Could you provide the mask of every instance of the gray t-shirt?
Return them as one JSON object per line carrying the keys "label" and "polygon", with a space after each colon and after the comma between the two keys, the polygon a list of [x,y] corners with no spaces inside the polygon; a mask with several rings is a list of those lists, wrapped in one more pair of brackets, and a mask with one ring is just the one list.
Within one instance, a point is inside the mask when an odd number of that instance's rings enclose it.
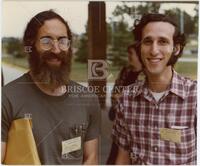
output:
{"label": "gray t-shirt", "polygon": [[[42,92],[32,81],[30,75],[27,73],[21,77],[2,88],[2,141],[7,143],[9,129],[13,120],[26,117],[31,115],[33,127],[33,133],[41,162],[43,164],[82,164],[83,156],[83,143],[93,139],[98,138],[100,130],[100,109],[97,96],[88,92],[86,88],[72,81],[67,86],[67,93],[61,96],[50,96]],[[82,148],[79,150],[75,151],[63,156],[62,153],[62,141],[67,140],[81,136]]]}

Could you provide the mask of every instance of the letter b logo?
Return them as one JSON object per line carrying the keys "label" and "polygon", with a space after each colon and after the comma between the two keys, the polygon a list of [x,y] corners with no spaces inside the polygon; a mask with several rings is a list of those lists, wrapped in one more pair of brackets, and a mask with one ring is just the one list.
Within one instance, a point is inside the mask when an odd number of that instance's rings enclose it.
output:
{"label": "letter b logo", "polygon": [[97,80],[106,79],[106,78],[108,75],[108,66],[106,61],[104,60],[88,60],[88,79],[91,80]]}

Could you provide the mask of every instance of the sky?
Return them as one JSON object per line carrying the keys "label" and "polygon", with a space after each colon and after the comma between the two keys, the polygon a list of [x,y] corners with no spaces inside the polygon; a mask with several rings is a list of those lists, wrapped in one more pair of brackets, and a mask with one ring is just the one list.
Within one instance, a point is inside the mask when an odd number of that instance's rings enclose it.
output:
{"label": "sky", "polygon": [[[73,32],[77,34],[81,34],[81,33],[85,32],[85,27],[88,17],[88,1],[67,1],[61,0],[63,1],[56,0],[58,1],[48,0],[41,1],[37,0],[31,1],[32,0],[27,1],[19,0],[8,0],[2,2],[2,36],[5,37],[22,37],[27,23],[33,16],[39,12],[44,10],[53,9],[68,21],[70,27]],[[180,8],[193,16],[195,14],[194,9],[193,11],[195,5],[193,4],[181,4],[183,3],[176,4],[172,3],[174,4],[167,4],[162,6],[163,9],[170,9],[174,7],[175,6],[180,7]],[[117,1],[106,1],[106,20],[109,21],[109,18],[112,18],[112,13],[115,8],[117,4],[122,4],[121,2]],[[131,2],[130,5],[135,4],[137,3],[135,2]]]}

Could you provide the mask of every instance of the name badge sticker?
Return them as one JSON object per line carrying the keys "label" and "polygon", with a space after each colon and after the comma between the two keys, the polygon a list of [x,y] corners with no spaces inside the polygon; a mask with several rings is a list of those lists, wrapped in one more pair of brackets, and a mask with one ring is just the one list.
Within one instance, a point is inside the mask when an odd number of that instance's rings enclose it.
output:
{"label": "name badge sticker", "polygon": [[67,154],[71,152],[76,151],[81,149],[81,137],[79,136],[80,137],[76,137],[68,140],[62,141],[62,155]]}
{"label": "name badge sticker", "polygon": [[181,143],[181,130],[177,130],[168,128],[160,128],[160,136],[161,140],[171,141],[172,142],[177,143]]}

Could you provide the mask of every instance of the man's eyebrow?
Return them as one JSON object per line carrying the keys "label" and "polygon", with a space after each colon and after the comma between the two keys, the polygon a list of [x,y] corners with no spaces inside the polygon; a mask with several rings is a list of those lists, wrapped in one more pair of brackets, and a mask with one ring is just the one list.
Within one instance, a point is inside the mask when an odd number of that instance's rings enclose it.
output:
{"label": "man's eyebrow", "polygon": [[162,37],[162,35],[159,39],[166,40],[170,40],[166,37]]}
{"label": "man's eyebrow", "polygon": [[57,40],[64,38],[69,38],[66,36],[61,36],[57,38],[59,39]]}
{"label": "man's eyebrow", "polygon": [[[54,39],[52,36],[46,35],[47,36],[43,36],[39,39],[45,38],[49,38]],[[63,38],[67,38],[67,36],[60,36],[57,38],[58,40]]]}
{"label": "man's eyebrow", "polygon": [[[158,36],[158,39],[167,40],[169,40],[169,38],[164,36],[160,36],[159,38]],[[150,39],[154,39],[150,36],[147,36],[142,39],[143,40]]]}
{"label": "man's eyebrow", "polygon": [[48,36],[44,36],[40,37],[40,39],[45,38],[49,38],[54,39],[52,37],[47,35]]}
{"label": "man's eyebrow", "polygon": [[152,39],[152,37],[151,36],[147,36],[145,37],[141,40]]}

